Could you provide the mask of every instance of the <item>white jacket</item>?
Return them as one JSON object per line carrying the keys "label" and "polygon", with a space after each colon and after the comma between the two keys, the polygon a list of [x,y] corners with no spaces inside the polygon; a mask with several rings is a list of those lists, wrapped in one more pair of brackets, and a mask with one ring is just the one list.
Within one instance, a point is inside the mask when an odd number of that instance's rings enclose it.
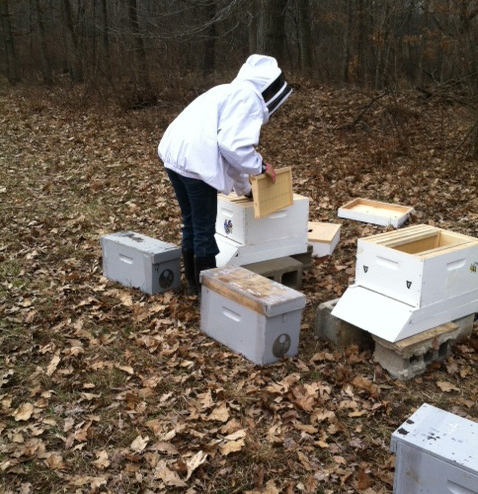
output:
{"label": "white jacket", "polygon": [[290,94],[289,87],[287,95],[284,91],[281,99],[270,112],[262,93],[282,74],[274,58],[260,55],[252,55],[242,67],[233,83],[216,86],[197,98],[181,112],[177,118],[169,125],[158,146],[158,154],[165,166],[184,176],[201,179],[219,191],[228,194],[233,190],[239,195],[247,194],[251,188],[248,176],[262,173],[262,158],[255,148],[259,142],[261,126],[268,121],[269,116]]}

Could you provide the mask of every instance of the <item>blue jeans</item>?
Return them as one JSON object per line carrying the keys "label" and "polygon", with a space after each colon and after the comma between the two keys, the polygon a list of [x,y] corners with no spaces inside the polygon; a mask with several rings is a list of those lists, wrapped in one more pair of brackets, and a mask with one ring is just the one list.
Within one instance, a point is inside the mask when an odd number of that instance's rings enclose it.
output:
{"label": "blue jeans", "polygon": [[167,168],[165,168],[175,192],[180,207],[183,225],[182,228],[182,248],[188,250],[194,251],[195,257],[211,257],[216,256],[219,252],[215,239],[215,227],[217,212],[217,190],[199,179],[195,179],[183,176]]}

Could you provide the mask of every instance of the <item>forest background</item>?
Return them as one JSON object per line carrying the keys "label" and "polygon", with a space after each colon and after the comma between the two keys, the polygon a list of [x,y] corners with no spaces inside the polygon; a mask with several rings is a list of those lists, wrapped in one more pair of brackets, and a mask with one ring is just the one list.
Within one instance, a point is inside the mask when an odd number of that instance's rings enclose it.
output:
{"label": "forest background", "polygon": [[[406,383],[394,379],[374,361],[372,352],[353,346],[343,350],[313,335],[318,304],[339,297],[354,279],[357,238],[384,231],[382,227],[337,219],[337,208],[356,196],[413,206],[416,212],[407,224],[425,223],[478,237],[478,18],[478,1],[468,0],[0,0],[0,427],[0,493],[137,493],[390,494],[394,477],[394,456],[389,450],[391,433],[425,402],[476,421],[478,414],[478,338],[476,328],[471,337],[454,345],[450,356],[429,366],[424,374]],[[310,198],[310,220],[342,223],[341,240],[333,256],[316,260],[304,275],[302,289],[306,296],[298,355],[261,369],[201,334],[198,308],[181,292],[148,296],[102,278],[100,235],[127,229],[179,244],[179,211],[167,178],[156,157],[156,146],[167,125],[189,101],[214,84],[230,81],[249,54],[256,52],[277,56],[295,93],[263,129],[259,151],[276,167],[292,165],[294,191]]]}

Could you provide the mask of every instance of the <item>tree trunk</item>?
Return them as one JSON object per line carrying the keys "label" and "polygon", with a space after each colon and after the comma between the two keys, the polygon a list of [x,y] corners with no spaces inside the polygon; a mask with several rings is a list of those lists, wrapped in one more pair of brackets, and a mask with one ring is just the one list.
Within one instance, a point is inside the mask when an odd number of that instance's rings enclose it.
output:
{"label": "tree trunk", "polygon": [[258,9],[257,0],[251,0],[249,4],[249,11],[250,19],[248,29],[248,36],[249,54],[257,53],[258,39],[258,18],[259,14]]}
{"label": "tree trunk", "polygon": [[109,35],[109,24],[107,4],[107,0],[101,0],[101,12],[102,18],[101,41],[103,49],[102,52],[102,57],[104,61],[103,68],[103,73],[110,82],[112,77],[111,62],[110,44]]}
{"label": "tree trunk", "polygon": [[40,60],[42,75],[45,84],[52,84],[53,81],[51,69],[47,52],[45,29],[41,7],[40,0],[34,0],[34,5],[36,13],[38,27],[39,41],[39,48]]}
{"label": "tree trunk", "polygon": [[71,80],[74,82],[83,82],[83,72],[79,55],[77,36],[74,27],[71,9],[70,0],[63,0],[61,10],[64,33],[66,40],[66,53]]}
{"label": "tree trunk", "polygon": [[286,36],[285,29],[285,11],[288,0],[261,0],[261,7],[258,30],[258,51],[262,54],[273,56],[281,63],[284,61],[285,49],[285,40]]}
{"label": "tree trunk", "polygon": [[216,2],[210,2],[204,6],[207,25],[206,38],[204,42],[203,72],[203,77],[207,77],[215,73],[215,59],[216,37],[217,34],[215,21],[216,11]]}
{"label": "tree trunk", "polygon": [[352,17],[352,0],[346,0],[346,23],[344,37],[343,55],[342,66],[342,78],[344,82],[349,82],[350,77],[349,72],[349,68],[351,56],[351,43]]}
{"label": "tree trunk", "polygon": [[12,29],[11,15],[8,0],[0,0],[0,14],[5,48],[6,76],[8,81],[12,84],[14,84],[20,81],[19,70],[17,64],[17,60],[15,46]]}
{"label": "tree trunk", "polygon": [[140,77],[142,78],[143,86],[146,92],[150,92],[151,86],[147,61],[143,38],[142,37],[139,26],[138,13],[138,7],[137,0],[128,0],[128,8],[130,28],[132,39],[132,43],[134,54]]}
{"label": "tree trunk", "polygon": [[300,51],[300,66],[302,74],[308,77],[312,76],[313,69],[312,65],[313,61],[312,52],[312,34],[310,0],[300,0],[298,8],[299,8],[299,32],[300,37],[299,41]]}

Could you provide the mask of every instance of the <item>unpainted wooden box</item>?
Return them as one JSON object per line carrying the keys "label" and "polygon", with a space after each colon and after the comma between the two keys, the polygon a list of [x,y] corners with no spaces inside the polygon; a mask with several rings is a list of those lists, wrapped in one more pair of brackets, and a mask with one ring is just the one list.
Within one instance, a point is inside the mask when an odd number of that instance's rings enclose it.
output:
{"label": "unpainted wooden box", "polygon": [[281,239],[301,236],[307,241],[307,226],[309,210],[309,198],[294,193],[292,205],[260,218],[255,218],[253,201],[244,197],[239,197],[234,194],[218,196],[218,203],[216,223],[216,232],[229,239],[242,244],[256,244]]}
{"label": "unpainted wooden box", "polygon": [[135,232],[125,231],[102,236],[101,240],[103,260],[103,275],[110,280],[116,281],[125,286],[138,288],[148,294],[155,294],[179,287],[180,283],[180,263],[181,249],[173,244],[164,242]]}
{"label": "unpainted wooden box", "polygon": [[391,451],[396,454],[394,483],[393,494],[478,494],[478,424],[474,422],[424,403],[419,409],[392,434],[391,445]]}
{"label": "unpainted wooden box", "polygon": [[272,363],[285,356],[295,355],[298,350],[301,317],[305,302],[305,296],[299,292],[241,267],[228,266],[201,272],[202,291],[201,296],[201,330],[216,340],[255,363],[262,365]]}
{"label": "unpainted wooden box", "polygon": [[383,226],[393,226],[397,228],[403,224],[414,211],[414,207],[405,206],[360,198],[356,198],[344,205],[338,209],[338,217],[350,219]]}
{"label": "unpainted wooden box", "polygon": [[331,255],[335,249],[340,239],[340,231],[341,225],[339,224],[319,222],[308,222],[308,241],[313,245],[313,257],[321,257]]}
{"label": "unpainted wooden box", "polygon": [[453,304],[458,297],[469,297],[478,299],[478,274],[475,269],[478,264],[478,239],[427,225],[419,225],[359,239],[357,246],[356,275],[355,284],[372,290],[415,307],[424,307],[440,301]]}

